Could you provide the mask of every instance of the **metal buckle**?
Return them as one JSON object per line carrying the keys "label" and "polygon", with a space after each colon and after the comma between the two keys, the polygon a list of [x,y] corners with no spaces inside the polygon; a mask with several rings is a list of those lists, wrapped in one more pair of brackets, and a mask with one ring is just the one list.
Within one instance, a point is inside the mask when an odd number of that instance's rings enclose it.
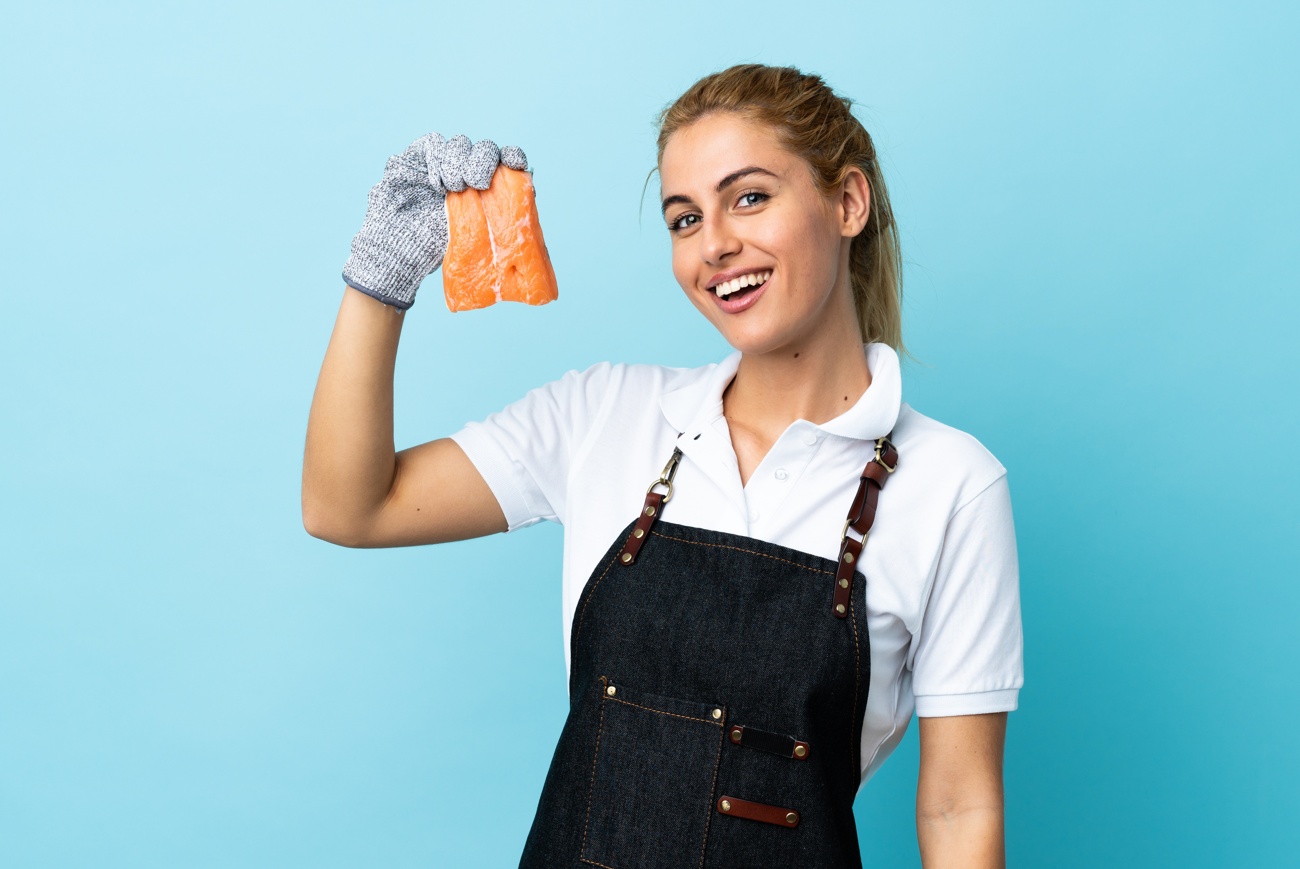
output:
{"label": "metal buckle", "polygon": [[[847,533],[854,520],[851,518],[847,519],[842,530],[841,539],[842,543],[847,537]],[[865,542],[868,535],[863,535],[860,539],[861,542]]]}
{"label": "metal buckle", "polygon": [[654,491],[656,486],[663,485],[666,487],[666,491],[663,502],[665,504],[671,499],[673,492],[673,485],[671,479],[665,479],[661,478],[654,481],[646,490],[647,495]]}
{"label": "metal buckle", "polygon": [[665,504],[671,499],[673,492],[673,480],[682,455],[680,449],[675,449],[659,478],[653,482],[646,490],[647,495],[654,491],[656,486],[661,485],[666,487],[666,492],[663,503]]}
{"label": "metal buckle", "polygon": [[896,468],[896,464],[891,466],[885,462],[882,455],[884,444],[888,443],[892,448],[893,444],[885,437],[877,438],[874,461],[884,467],[888,473],[892,474]]}

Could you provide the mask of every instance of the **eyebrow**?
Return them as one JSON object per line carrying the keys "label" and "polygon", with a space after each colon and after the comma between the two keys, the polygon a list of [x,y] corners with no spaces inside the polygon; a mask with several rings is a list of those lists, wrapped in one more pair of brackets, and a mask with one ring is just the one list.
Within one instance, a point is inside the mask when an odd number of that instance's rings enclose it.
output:
{"label": "eyebrow", "polygon": [[[752,174],[762,174],[775,178],[777,174],[758,166],[750,166],[731,173],[719,181],[715,189],[718,194],[739,179]],[[667,197],[662,201],[661,214],[666,214],[667,209],[674,204],[689,204],[693,201],[687,196],[679,194]]]}

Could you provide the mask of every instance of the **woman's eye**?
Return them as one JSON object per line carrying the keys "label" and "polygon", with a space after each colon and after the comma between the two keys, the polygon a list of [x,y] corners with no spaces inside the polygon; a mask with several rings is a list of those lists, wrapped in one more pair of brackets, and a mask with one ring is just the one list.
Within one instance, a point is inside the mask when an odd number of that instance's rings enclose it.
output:
{"label": "woman's eye", "polygon": [[669,224],[670,231],[675,232],[679,232],[689,228],[699,221],[699,215],[692,213],[686,213],[672,220]]}
{"label": "woman's eye", "polygon": [[768,198],[767,194],[755,191],[751,191],[743,194],[739,197],[738,204],[745,206],[752,206],[760,204]]}

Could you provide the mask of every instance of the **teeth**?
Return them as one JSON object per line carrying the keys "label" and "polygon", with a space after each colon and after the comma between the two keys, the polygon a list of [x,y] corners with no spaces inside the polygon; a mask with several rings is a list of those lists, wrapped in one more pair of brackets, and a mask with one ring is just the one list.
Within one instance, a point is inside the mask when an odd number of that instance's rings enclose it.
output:
{"label": "teeth", "polygon": [[725,297],[745,287],[758,285],[769,279],[771,275],[770,270],[759,273],[752,273],[718,284],[714,289],[717,295],[721,298]]}

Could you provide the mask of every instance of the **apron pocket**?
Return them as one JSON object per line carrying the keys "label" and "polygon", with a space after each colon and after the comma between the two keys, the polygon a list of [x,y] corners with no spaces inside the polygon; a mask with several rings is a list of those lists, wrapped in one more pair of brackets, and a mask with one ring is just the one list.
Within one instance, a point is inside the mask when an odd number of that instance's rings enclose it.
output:
{"label": "apron pocket", "polygon": [[583,861],[612,869],[661,869],[666,866],[696,866],[701,863],[712,809],[714,784],[723,742],[726,710],[718,706],[663,697],[628,688],[602,676],[600,716],[581,857]]}

